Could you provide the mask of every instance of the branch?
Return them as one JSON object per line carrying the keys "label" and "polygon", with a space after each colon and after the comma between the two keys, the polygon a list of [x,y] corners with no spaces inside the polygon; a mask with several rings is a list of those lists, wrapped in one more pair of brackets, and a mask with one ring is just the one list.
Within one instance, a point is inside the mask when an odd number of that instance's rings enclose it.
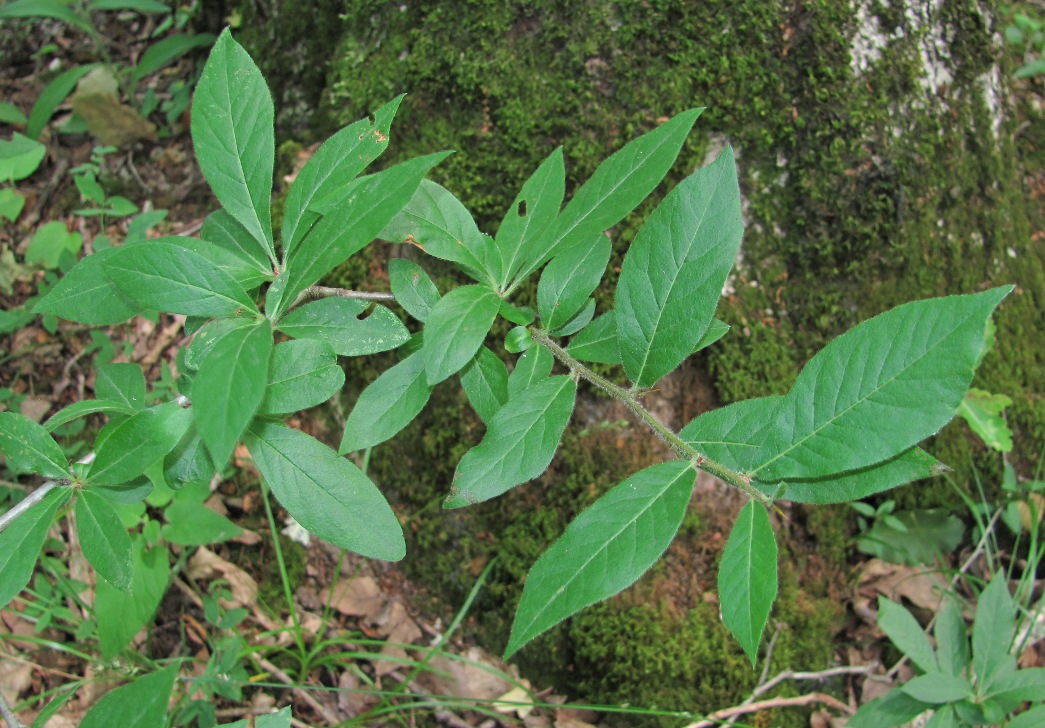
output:
{"label": "branch", "polygon": [[2,693],[0,693],[0,716],[2,716],[8,728],[26,728],[9,707]]}
{"label": "branch", "polygon": [[641,419],[653,430],[655,434],[669,444],[681,458],[691,460],[695,466],[744,491],[750,497],[768,507],[772,504],[772,499],[751,485],[749,476],[731,469],[709,458],[682,440],[672,431],[661,423],[639,403],[634,394],[593,372],[550,338],[546,332],[536,327],[529,327],[534,340],[546,348],[562,363],[579,376],[619,400]]}
{"label": "branch", "polygon": [[360,291],[316,285],[313,285],[301,292],[286,310],[291,310],[305,301],[323,298],[334,297],[347,298],[368,301],[384,301],[395,302],[395,297],[392,293]]}
{"label": "branch", "polygon": [[773,698],[720,710],[708,715],[704,720],[686,726],[686,728],[711,728],[725,720],[747,714],[775,708],[790,707],[802,707],[817,703],[823,703],[849,715],[854,715],[855,709],[835,698],[824,693],[810,693],[802,696],[787,698]]}

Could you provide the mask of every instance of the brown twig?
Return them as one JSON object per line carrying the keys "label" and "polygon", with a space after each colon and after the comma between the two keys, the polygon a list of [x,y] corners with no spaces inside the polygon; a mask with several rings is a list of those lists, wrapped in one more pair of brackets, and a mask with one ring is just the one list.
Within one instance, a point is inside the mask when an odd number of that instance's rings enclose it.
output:
{"label": "brown twig", "polygon": [[1,691],[0,694],[0,716],[2,716],[6,723],[8,728],[25,728],[24,724],[19,721],[17,717],[9,707]]}
{"label": "brown twig", "polygon": [[824,693],[817,692],[795,697],[789,697],[773,698],[720,710],[708,715],[705,719],[697,723],[691,724],[685,728],[710,728],[723,721],[743,715],[776,708],[803,707],[817,703],[823,703],[849,715],[855,714],[855,709],[835,698]]}
{"label": "brown twig", "polygon": [[252,656],[253,660],[263,669],[290,687],[294,695],[299,698],[319,714],[328,724],[333,725],[340,723],[342,719],[313,698],[307,690],[296,686],[295,682],[286,673],[266,659],[258,656]]}

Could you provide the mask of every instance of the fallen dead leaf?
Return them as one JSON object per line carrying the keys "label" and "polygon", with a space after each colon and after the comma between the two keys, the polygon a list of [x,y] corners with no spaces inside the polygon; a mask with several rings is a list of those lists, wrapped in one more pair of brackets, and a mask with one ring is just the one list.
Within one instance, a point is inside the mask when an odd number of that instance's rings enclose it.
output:
{"label": "fallen dead leaf", "polygon": [[339,584],[332,595],[329,589],[324,589],[319,593],[324,604],[328,603],[341,614],[348,616],[355,616],[362,617],[367,621],[372,621],[378,616],[387,598],[381,591],[376,581],[368,576],[359,576]]}
{"label": "fallen dead leaf", "polygon": [[[381,655],[388,657],[403,658],[407,657],[405,646],[421,638],[423,633],[411,617],[401,602],[395,601],[389,603],[379,616],[372,623],[379,627],[378,634],[387,640],[381,651]],[[374,665],[375,673],[380,676],[392,672],[399,666],[398,662],[379,660]]]}
{"label": "fallen dead leaf", "polygon": [[915,606],[933,612],[938,608],[942,594],[948,589],[948,583],[940,573],[932,573],[913,567],[889,563],[879,559],[871,559],[865,563],[861,570],[858,582],[858,592],[873,600],[879,593],[896,602],[906,599]]}
{"label": "fallen dead leaf", "polygon": [[513,713],[520,718],[524,718],[532,712],[535,706],[532,703],[528,692],[529,684],[527,681],[520,681],[527,687],[518,686],[514,687],[502,695],[498,696],[497,701],[492,706],[496,712],[509,714]]}
{"label": "fallen dead leaf", "polygon": [[441,654],[431,659],[428,664],[431,670],[418,677],[418,682],[422,684],[426,691],[441,695],[482,700],[493,700],[507,695],[515,686],[498,672],[503,666],[500,661],[478,647],[473,646],[461,654],[466,661],[451,658]]}
{"label": "fallen dead leaf", "polygon": [[241,568],[221,558],[208,549],[200,547],[188,562],[188,574],[195,579],[210,579],[220,576],[228,581],[234,604],[224,607],[236,606],[253,607],[257,600],[258,586],[254,579]]}
{"label": "fallen dead leaf", "polygon": [[33,667],[26,663],[0,658],[0,691],[8,704],[12,706],[17,703],[21,694],[31,683]]}

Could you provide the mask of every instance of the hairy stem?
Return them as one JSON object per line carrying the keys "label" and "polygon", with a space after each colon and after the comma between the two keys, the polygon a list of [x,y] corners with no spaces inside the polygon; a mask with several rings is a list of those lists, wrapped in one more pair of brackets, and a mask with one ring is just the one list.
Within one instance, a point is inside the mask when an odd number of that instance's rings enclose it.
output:
{"label": "hairy stem", "polygon": [[751,485],[750,479],[747,475],[733,470],[709,458],[679,438],[677,434],[662,424],[647,410],[638,401],[634,392],[621,387],[593,372],[550,338],[547,332],[536,327],[529,327],[534,340],[546,348],[562,363],[578,376],[606,392],[624,404],[646,424],[656,435],[672,446],[680,458],[691,460],[696,467],[747,493],[751,497],[766,506],[770,505],[773,500]]}
{"label": "hairy stem", "polygon": [[348,298],[367,301],[386,301],[395,302],[394,294],[381,292],[358,291],[317,285],[313,285],[301,292],[287,309],[289,311],[306,301],[330,297]]}

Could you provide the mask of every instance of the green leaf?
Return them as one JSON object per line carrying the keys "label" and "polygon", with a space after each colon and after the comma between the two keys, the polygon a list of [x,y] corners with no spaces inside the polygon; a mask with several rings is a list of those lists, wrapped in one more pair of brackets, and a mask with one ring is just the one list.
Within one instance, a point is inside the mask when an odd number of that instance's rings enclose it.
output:
{"label": "green leaf", "polygon": [[291,413],[310,408],[328,400],[341,389],[345,380],[344,372],[337,362],[337,355],[328,343],[320,341],[303,339],[284,342],[273,348],[267,387],[259,412],[265,414]]}
{"label": "green leaf", "polygon": [[[247,292],[259,287],[263,282],[272,280],[275,276],[271,270],[259,266],[255,260],[246,257],[237,249],[232,249],[206,239],[180,237],[172,238],[180,246],[206,259],[210,267],[215,268],[233,279],[239,287]],[[157,242],[144,240],[140,242]]]}
{"label": "green leaf", "polygon": [[25,18],[34,17],[56,19],[70,24],[90,34],[94,30],[89,21],[78,14],[70,7],[69,3],[62,0],[14,0],[0,7],[0,18]]}
{"label": "green leaf", "polygon": [[3,217],[12,222],[16,221],[23,209],[26,201],[24,196],[20,193],[10,188],[0,188],[0,217]]}
{"label": "green leaf", "polygon": [[133,563],[132,542],[116,511],[107,499],[88,489],[80,489],[76,503],[76,516],[77,532],[84,556],[99,575],[120,591],[130,592],[133,581]]}
{"label": "green leaf", "polygon": [[680,439],[714,460],[734,470],[747,471],[753,466],[767,427],[771,425],[784,402],[784,396],[772,396],[741,401],[725,407],[709,411],[693,420],[679,432]]}
{"label": "green leaf", "polygon": [[707,330],[695,346],[692,353],[695,353],[713,344],[727,334],[731,327],[717,318],[713,318]]}
{"label": "green leaf", "polygon": [[131,10],[142,13],[168,13],[172,9],[158,0],[91,0],[90,4],[91,10]]}
{"label": "green leaf", "polygon": [[759,644],[773,603],[777,595],[777,548],[774,534],[764,507],[754,501],[749,501],[741,511],[729,537],[719,565],[718,585],[723,623],[738,640],[754,667],[756,662]]}
{"label": "green leaf", "polygon": [[615,312],[609,311],[594,319],[591,323],[572,339],[567,348],[567,352],[581,361],[610,364],[622,364],[617,335]]}
{"label": "green leaf", "polygon": [[991,700],[1001,702],[1009,702],[1018,704],[1024,701],[1042,701],[1045,694],[1045,667],[1023,668],[1006,678],[1003,683],[997,685],[987,694]]}
{"label": "green leaf", "polygon": [[226,29],[216,41],[199,80],[194,94],[191,133],[201,171],[224,208],[241,223],[271,260],[275,260],[271,226],[270,198],[273,184],[274,144],[274,112],[272,98],[261,72],[251,58]]}
{"label": "green leaf", "polygon": [[260,715],[255,718],[255,728],[291,728],[291,708],[288,706],[275,713],[264,715]]}
{"label": "green leaf", "polygon": [[849,728],[890,728],[905,724],[934,706],[917,700],[895,687],[885,695],[862,705],[846,724]]}
{"label": "green leaf", "polygon": [[176,500],[169,505],[163,515],[168,522],[161,530],[162,537],[168,542],[187,546],[200,546],[230,540],[241,535],[243,530],[224,516],[199,503]]}
{"label": "green leaf", "polygon": [[927,703],[940,704],[971,698],[973,694],[972,686],[966,679],[942,673],[937,672],[915,677],[900,687],[904,692],[917,700]]}
{"label": "green leaf", "polygon": [[28,119],[17,105],[8,101],[0,101],[0,123],[8,124],[23,125],[28,124]]}
{"label": "green leaf", "polygon": [[174,490],[178,490],[187,485],[209,482],[216,471],[202,438],[193,424],[171,452],[164,458],[163,475],[167,485]]}
{"label": "green leaf", "polygon": [[500,258],[499,290],[505,290],[521,269],[535,262],[531,257],[530,252],[540,247],[534,245],[535,241],[539,241],[557,217],[564,197],[565,187],[565,170],[561,146],[551,153],[526,182],[506,213],[497,231],[496,244]]}
{"label": "green leaf", "polygon": [[[169,566],[166,547],[159,546],[146,550],[144,538],[139,534],[133,538],[133,580],[130,595],[118,590],[106,581],[96,582],[95,613],[98,626],[98,633],[103,659],[111,659],[120,653],[152,618],[168,586]],[[123,725],[121,722],[101,725]]]}
{"label": "green leaf", "polygon": [[104,263],[119,252],[119,247],[98,251],[84,258],[59,279],[58,283],[33,306],[33,313],[51,314],[76,322],[94,325],[109,325],[125,321],[140,313],[143,309],[120,292],[119,288],[112,282],[103,268]]}
{"label": "green leaf", "polygon": [[198,48],[210,47],[215,41],[217,37],[210,33],[193,34],[189,33],[180,33],[171,35],[148,46],[135,67],[132,78],[134,84],[138,83],[144,78],[156,72],[180,57]]}
{"label": "green leaf", "polygon": [[54,716],[79,690],[79,684],[74,682],[69,688],[62,688],[65,692],[60,692],[36,715],[30,728],[46,728],[47,725]]}
{"label": "green leaf", "polygon": [[1015,659],[1010,652],[1016,629],[1015,618],[1015,609],[1009,592],[1004,570],[994,575],[990,583],[978,598],[972,630],[972,648],[973,668],[980,692],[990,691],[999,681],[999,677],[1007,677],[1016,666]]}
{"label": "green leaf", "polygon": [[104,269],[123,294],[139,304],[142,308],[186,315],[220,317],[237,315],[242,312],[257,313],[258,309],[244,290],[229,273],[215,266],[204,257],[179,244],[179,238],[169,237],[118,248],[116,253],[105,260]]}
{"label": "green leaf", "polygon": [[533,344],[533,338],[529,329],[524,326],[516,326],[507,333],[505,337],[504,344],[505,349],[510,353],[517,354],[527,351]]}
{"label": "green leaf", "polygon": [[80,728],[111,728],[116,725],[125,728],[165,728],[169,700],[178,671],[178,666],[172,666],[163,670],[137,677],[130,683],[114,690],[102,697],[87,713],[80,724]]}
{"label": "green leaf", "polygon": [[650,216],[632,244],[623,262],[615,296],[618,339],[624,365],[630,379],[641,387],[651,386],[690,355],[709,328],[724,283],[735,261],[743,234],[739,187],[732,149],[727,147],[714,162],[693,174],[674,188]]}
{"label": "green leaf", "polygon": [[191,392],[192,408],[196,427],[211,455],[213,463],[220,469],[225,465],[244,431],[257,412],[264,398],[273,343],[273,334],[267,318],[258,323],[241,326],[226,333],[215,343],[201,363],[199,372],[193,380]]}
{"label": "green leaf", "polygon": [[56,487],[46,494],[41,501],[16,519],[4,530],[0,532],[0,608],[5,607],[28,584],[56,513],[67,503],[72,494],[72,489],[67,487]]}
{"label": "green leaf", "polygon": [[49,270],[70,267],[76,262],[77,256],[82,248],[82,238],[79,233],[70,233],[64,222],[55,221],[42,225],[33,236],[25,253],[25,263],[30,264],[38,264]]}
{"label": "green leaf", "polygon": [[119,402],[97,399],[84,400],[70,404],[46,420],[43,425],[48,432],[52,432],[59,427],[86,415],[102,412],[130,415],[134,413],[134,410]]}
{"label": "green leaf", "polygon": [[190,344],[185,350],[183,361],[186,368],[192,371],[198,371],[203,361],[216,343],[231,331],[251,325],[251,320],[242,318],[211,319],[197,330]]}
{"label": "green leaf", "polygon": [[964,523],[945,508],[904,511],[878,521],[857,540],[858,550],[894,563],[919,564],[933,564],[939,555],[950,553],[960,544],[965,531]]}
{"label": "green leaf", "polygon": [[411,199],[398,215],[381,231],[379,237],[394,243],[411,243],[431,256],[456,263],[463,271],[479,282],[493,283],[486,275],[488,254],[484,239],[467,209],[448,190],[429,180],[423,180]]}
{"label": "green leaf", "polygon": [[[956,704],[948,704],[936,708],[933,714],[928,721],[924,724],[924,728],[965,728],[965,723],[960,720],[956,710]],[[968,703],[963,704],[968,705]]]}
{"label": "green leaf", "polygon": [[450,153],[438,153],[412,159],[373,175],[358,180],[314,226],[309,233],[289,255],[286,263],[287,277],[286,288],[270,313],[271,318],[277,318],[296,296],[375,239],[392,218],[399,213],[412,197],[425,174]]}
{"label": "green leaf", "polygon": [[109,435],[104,441],[96,445],[96,456],[88,475],[88,483],[100,485],[116,485],[135,478],[151,465],[161,459],[175,447],[192,422],[192,414],[173,401],[140,412],[122,422],[113,425]]}
{"label": "green leaf", "polygon": [[508,373],[505,365],[494,353],[484,346],[481,346],[472,361],[461,370],[460,375],[461,384],[470,403],[478,416],[488,425],[496,413],[508,400]]}
{"label": "green leaf", "polygon": [[[101,66],[101,64],[88,64],[81,66],[73,67],[57,75],[43,90],[38,97],[31,110],[26,131],[27,136],[33,139],[38,139],[59,106],[73,91],[81,79],[93,70]],[[9,9],[10,3],[4,7]],[[30,2],[36,0],[26,0]]]}
{"label": "green leaf", "polygon": [[582,307],[580,311],[554,331],[550,332],[552,336],[568,336],[578,332],[587,326],[594,319],[595,306],[595,302],[594,298],[589,298]]}
{"label": "green leaf", "polygon": [[938,663],[942,671],[956,677],[960,676],[968,663],[969,659],[969,650],[968,637],[963,616],[953,600],[947,597],[937,615],[937,619],[934,628],[934,633]]}
{"label": "green leaf", "polygon": [[984,442],[987,446],[1000,452],[1010,452],[1012,448],[1012,433],[1002,414],[1003,410],[1012,404],[1012,400],[1008,397],[973,388],[967,391],[958,409],[958,414],[964,418],[971,428]]}
{"label": "green leaf", "polygon": [[951,420],[972,378],[983,345],[987,320],[1000,302],[1012,289],[1011,285],[971,295],[947,297],[905,304],[860,324],[831,342],[802,369],[783,405],[758,457],[759,464],[749,472],[762,480],[820,477],[879,463],[911,448]]}
{"label": "green leaf", "polygon": [[554,363],[554,356],[543,346],[537,346],[531,348],[518,359],[514,368],[508,378],[507,390],[509,400],[523,393],[532,386],[547,378],[551,373]]}
{"label": "green leaf", "polygon": [[403,258],[394,258],[389,260],[388,267],[391,291],[395,297],[397,303],[418,321],[426,322],[432,309],[440,298],[437,288],[425,271],[418,265]]}
{"label": "green leaf", "polygon": [[559,539],[538,559],[528,575],[504,656],[505,661],[531,639],[584,608],[618,593],[633,583],[655,563],[673,539],[681,523],[692,492],[695,474],[688,461],[670,461],[646,468],[613,488],[574,520]]}
{"label": "green leaf", "polygon": [[602,163],[587,182],[576,192],[546,234],[542,235],[539,242],[529,245],[526,264],[515,277],[512,287],[562,250],[591,240],[595,234],[605,231],[619,222],[653,191],[673,164],[689,131],[702,109],[695,109],[683,113],[629,143]]}
{"label": "green leaf", "polygon": [[110,363],[98,367],[95,382],[95,394],[101,399],[120,403],[124,407],[133,410],[140,410],[145,407],[146,383],[141,369],[137,364],[129,363]]}
{"label": "green leaf", "polygon": [[928,638],[917,621],[907,609],[884,597],[879,597],[879,606],[878,625],[900,651],[925,673],[939,673],[940,669],[936,655]]}
{"label": "green leaf", "polygon": [[0,448],[5,454],[7,468],[16,473],[35,473],[51,478],[60,479],[69,477],[68,460],[60,447],[45,428],[26,417],[12,412],[0,412]]}
{"label": "green leaf", "polygon": [[219,209],[206,217],[200,231],[200,238],[234,255],[248,265],[270,278],[274,276],[271,263],[263,250],[259,247],[249,231],[226,210]]}
{"label": "green leaf", "polygon": [[498,313],[501,317],[518,326],[528,326],[536,320],[536,312],[532,307],[526,306],[515,306],[505,299],[502,298]]}
{"label": "green leaf", "polygon": [[444,508],[458,508],[492,498],[515,486],[537,477],[548,467],[571,415],[576,395],[576,383],[568,376],[556,376],[542,381],[508,402],[496,412],[482,441],[466,453],[457,467],[450,494],[444,503]]}
{"label": "green leaf", "polygon": [[563,326],[583,308],[589,296],[599,284],[606,269],[612,248],[610,238],[600,231],[589,241],[582,245],[577,245],[552,259],[542,272],[537,289],[538,310],[543,327],[548,330],[554,330]]}
{"label": "green leaf", "polygon": [[842,503],[861,499],[913,481],[936,476],[946,471],[947,467],[919,448],[913,448],[889,460],[865,468],[817,479],[803,480],[787,480],[772,484],[766,484],[756,480],[751,483],[767,494],[794,502],[818,504]]}
{"label": "green leaf", "polygon": [[394,349],[409,340],[409,332],[399,319],[387,308],[378,304],[373,304],[373,311],[363,319],[358,316],[372,304],[357,299],[339,298],[325,298],[304,305],[287,314],[278,324],[278,329],[288,336],[300,339],[318,340],[329,344],[337,354],[344,356],[360,356]]}
{"label": "green leaf", "polygon": [[1040,726],[1045,725],[1045,705],[1040,705],[1030,709],[1014,718],[1006,723],[1006,728],[1040,728]]}
{"label": "green leaf", "polygon": [[400,95],[374,113],[374,121],[363,119],[345,127],[325,141],[299,172],[287,196],[282,227],[282,237],[285,255],[292,252],[305,236],[320,215],[309,209],[313,204],[348,184],[387,148],[391,123],[404,96]]}
{"label": "green leaf", "polygon": [[11,182],[21,180],[33,174],[41,163],[46,153],[46,147],[42,144],[19,133],[15,132],[11,141],[0,139],[0,181]]}
{"label": "green leaf", "polygon": [[377,379],[363,390],[348,418],[339,449],[340,453],[364,449],[385,441],[397,434],[412,421],[428,402],[432,389],[427,383],[423,357],[419,350],[398,364],[382,373]]}
{"label": "green leaf", "polygon": [[430,385],[438,384],[464,367],[475,355],[489,331],[498,312],[500,300],[496,293],[483,286],[467,285],[456,288],[438,301],[432,310],[424,332],[424,354],[427,377]]}
{"label": "green leaf", "polygon": [[378,489],[356,466],[306,434],[272,423],[257,421],[252,425],[247,438],[247,447],[266,483],[289,513],[305,528],[315,535],[336,545],[368,557],[397,562],[405,555],[405,542],[399,521]]}

